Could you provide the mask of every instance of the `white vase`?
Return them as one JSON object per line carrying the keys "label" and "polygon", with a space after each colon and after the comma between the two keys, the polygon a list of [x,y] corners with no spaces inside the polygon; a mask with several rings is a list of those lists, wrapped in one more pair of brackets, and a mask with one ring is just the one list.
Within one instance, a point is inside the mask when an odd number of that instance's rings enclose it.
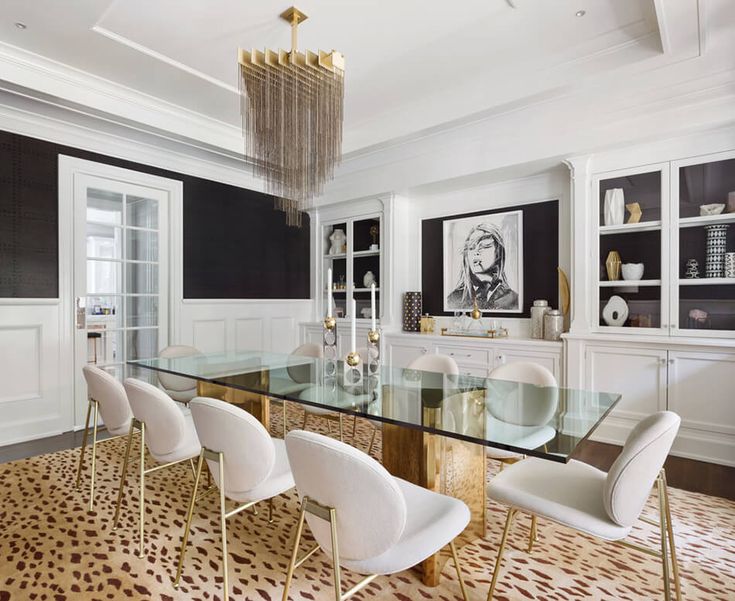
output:
{"label": "white vase", "polygon": [[624,222],[625,204],[624,199],[624,193],[622,188],[615,188],[606,191],[604,202],[604,225],[622,225]]}
{"label": "white vase", "polygon": [[363,279],[363,283],[365,288],[370,288],[373,283],[376,283],[375,278],[375,277],[372,271],[367,271],[364,275]]}

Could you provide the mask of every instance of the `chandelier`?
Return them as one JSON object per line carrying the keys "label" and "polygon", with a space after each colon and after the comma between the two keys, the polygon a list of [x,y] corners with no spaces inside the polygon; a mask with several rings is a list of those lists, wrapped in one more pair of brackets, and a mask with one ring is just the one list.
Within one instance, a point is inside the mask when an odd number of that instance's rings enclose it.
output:
{"label": "chandelier", "polygon": [[239,59],[242,122],[246,156],[253,161],[255,173],[264,179],[267,192],[276,196],[276,208],[285,211],[288,225],[301,226],[302,211],[311,207],[315,197],[321,194],[325,182],[332,179],[335,167],[341,158],[344,86],[344,57],[338,52],[298,52],[297,47],[297,28],[308,16],[292,6],[279,16],[291,24],[291,50],[239,50]]}

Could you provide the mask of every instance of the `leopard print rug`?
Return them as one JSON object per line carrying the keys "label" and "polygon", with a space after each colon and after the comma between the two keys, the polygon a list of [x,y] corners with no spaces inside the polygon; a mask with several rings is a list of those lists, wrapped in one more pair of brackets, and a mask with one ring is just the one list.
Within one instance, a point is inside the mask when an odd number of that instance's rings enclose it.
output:
{"label": "leopard print rug", "polygon": [[[149,475],[146,486],[146,558],[137,558],[137,490],[135,469],[131,469],[121,527],[111,531],[124,439],[112,439],[99,445],[95,511],[87,512],[87,495],[74,489],[78,450],[69,450],[0,465],[0,601],[152,599],[163,601],[184,600],[223,601],[217,495],[209,495],[196,508],[181,586],[175,590],[172,584],[193,476],[187,464]],[[640,599],[663,599],[659,560],[614,544],[603,542],[539,519],[539,540],[531,554],[525,553],[529,519],[523,515],[515,521],[496,593],[497,600]],[[735,600],[735,502],[674,489],[670,490],[684,600]],[[231,599],[280,600],[297,516],[297,498],[293,491],[276,500],[275,522],[269,526],[265,503],[257,515],[245,511],[228,521]],[[488,501],[488,536],[459,549],[470,600],[485,600],[505,516],[503,507]],[[354,599],[430,600],[461,600],[452,563],[445,564],[440,587],[424,587],[415,571],[377,578]],[[295,601],[333,600],[332,575],[329,559],[319,551],[296,571],[289,597]],[[656,528],[643,524],[635,530],[634,540],[657,548]],[[365,422],[359,421],[354,445],[366,450],[373,429]],[[289,407],[289,426],[301,426],[299,407]],[[310,419],[309,428],[327,432],[326,420]],[[344,590],[360,578],[343,571]],[[272,430],[280,435],[279,411],[274,411]],[[648,515],[656,516],[655,494],[649,502]],[[345,435],[352,433],[352,418],[345,418]],[[488,479],[496,468],[488,466]]]}

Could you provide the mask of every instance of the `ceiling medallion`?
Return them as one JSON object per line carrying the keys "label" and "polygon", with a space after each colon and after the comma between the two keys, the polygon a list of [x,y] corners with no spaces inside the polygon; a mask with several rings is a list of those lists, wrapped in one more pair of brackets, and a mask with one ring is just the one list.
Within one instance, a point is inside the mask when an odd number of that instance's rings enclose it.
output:
{"label": "ceiling medallion", "polygon": [[344,56],[338,52],[298,52],[297,47],[297,26],[308,17],[296,8],[291,7],[279,16],[291,24],[291,50],[239,50],[241,109],[246,156],[253,161],[255,172],[265,180],[267,192],[276,196],[276,208],[285,211],[288,225],[301,226],[302,211],[313,206],[314,198],[322,192],[325,182],[333,178],[334,169],[341,159],[344,93]]}

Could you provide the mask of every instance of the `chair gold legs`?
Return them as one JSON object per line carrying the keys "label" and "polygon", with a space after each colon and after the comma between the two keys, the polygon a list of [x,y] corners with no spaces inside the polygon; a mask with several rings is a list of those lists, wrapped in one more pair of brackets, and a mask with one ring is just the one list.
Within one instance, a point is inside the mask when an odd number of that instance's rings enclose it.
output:
{"label": "chair gold legs", "polygon": [[131,420],[122,470],[121,474],[115,513],[113,520],[113,531],[117,529],[119,525],[119,520],[122,496],[127,474],[127,471],[132,444],[132,440],[136,426],[135,420]]}
{"label": "chair gold legs", "polygon": [[140,421],[140,445],[139,468],[140,479],[139,484],[139,546],[138,557],[144,557],[144,515],[145,493],[145,424]]}
{"label": "chair gold legs", "polygon": [[81,480],[81,474],[83,469],[84,457],[88,439],[90,419],[93,417],[92,454],[89,507],[89,511],[93,511],[94,501],[94,493],[96,465],[96,450],[99,415],[98,417],[99,406],[97,400],[89,399],[82,444],[80,451],[79,463],[77,472],[76,487],[79,491]]}
{"label": "chair gold legs", "polygon": [[[294,571],[321,547],[317,544],[311,548],[301,559],[297,559],[306,513],[308,512],[330,523],[333,568],[334,596],[335,601],[345,601],[377,578],[379,574],[371,574],[361,580],[349,590],[342,594],[341,581],[341,569],[339,561],[339,546],[337,532],[336,509],[318,504],[307,497],[303,497],[291,555],[284,585],[282,601],[288,601],[288,595]],[[454,541],[449,544],[459,581],[459,584],[464,601],[468,601],[467,595]]]}
{"label": "chair gold legs", "polygon": [[531,523],[529,535],[529,542],[527,550],[528,553],[531,553],[533,549],[533,543],[537,540],[538,536],[537,531],[537,518],[535,514],[531,514]]}
{"label": "chair gold legs", "polygon": [[288,432],[287,415],[287,404],[285,399],[283,399],[282,402],[282,408],[283,430],[283,435],[284,441]]}
{"label": "chair gold legs", "polygon": [[507,540],[508,535],[512,522],[514,516],[517,510],[511,507],[508,511],[505,525],[494,569],[489,592],[488,594],[487,601],[491,601],[492,600],[496,584],[498,579],[501,563]]}
{"label": "chair gold legs", "polygon": [[191,525],[194,510],[197,498],[196,496],[204,462],[204,451],[202,451],[199,457],[195,474],[195,481],[187,515],[180,553],[176,576],[173,584],[174,588],[178,588],[183,568],[183,563]]}
{"label": "chair gold legs", "polygon": [[222,546],[223,562],[223,582],[224,598],[229,600],[228,569],[227,533],[226,530],[226,514],[224,476],[224,463],[222,453],[219,453],[219,470],[220,504],[220,519]]}

